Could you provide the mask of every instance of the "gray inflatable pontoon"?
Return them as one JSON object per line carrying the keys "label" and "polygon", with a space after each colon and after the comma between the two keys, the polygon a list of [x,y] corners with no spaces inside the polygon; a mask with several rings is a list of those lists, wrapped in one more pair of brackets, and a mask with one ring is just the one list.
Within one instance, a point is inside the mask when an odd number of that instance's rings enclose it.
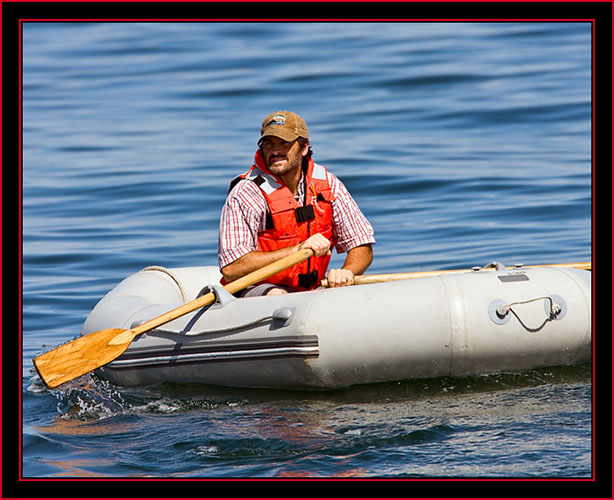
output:
{"label": "gray inflatable pontoon", "polygon": [[149,385],[164,382],[197,383],[242,387],[329,389],[358,384],[416,378],[500,372],[590,362],[592,352],[591,275],[589,271],[559,267],[525,268],[510,270],[486,270],[274,296],[236,299],[219,286],[219,269],[205,266],[167,269],[154,266],[129,276],[102,298],[84,322],[82,335],[108,328],[131,328],[195,298],[207,284],[216,291],[217,301],[212,306],[186,315],[137,337],[120,357],[97,371],[100,375],[121,386]]}

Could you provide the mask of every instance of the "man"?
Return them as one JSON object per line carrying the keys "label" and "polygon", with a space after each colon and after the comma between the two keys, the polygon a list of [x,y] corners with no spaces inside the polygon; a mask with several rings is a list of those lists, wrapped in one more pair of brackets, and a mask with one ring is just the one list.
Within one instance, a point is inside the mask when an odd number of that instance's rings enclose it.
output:
{"label": "man", "polygon": [[[263,121],[254,164],[249,171],[233,180],[221,214],[218,259],[224,283],[230,282],[301,249],[308,248],[314,250],[314,257],[270,278],[266,282],[247,289],[241,296],[270,295],[315,289],[326,276],[330,287],[352,285],[354,275],[363,274],[373,260],[372,245],[375,241],[372,227],[360,210],[343,184],[323,166],[316,164],[312,159],[307,125],[301,117],[289,111],[280,111],[267,116]],[[341,269],[332,269],[326,274],[333,245],[339,253],[348,252]]]}

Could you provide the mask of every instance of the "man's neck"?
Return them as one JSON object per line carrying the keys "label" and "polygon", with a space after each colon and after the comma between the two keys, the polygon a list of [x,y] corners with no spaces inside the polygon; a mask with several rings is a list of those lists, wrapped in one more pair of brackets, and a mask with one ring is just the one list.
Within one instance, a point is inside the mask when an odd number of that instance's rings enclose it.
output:
{"label": "man's neck", "polygon": [[297,195],[299,183],[302,177],[302,170],[300,167],[284,175],[281,179],[295,197]]}

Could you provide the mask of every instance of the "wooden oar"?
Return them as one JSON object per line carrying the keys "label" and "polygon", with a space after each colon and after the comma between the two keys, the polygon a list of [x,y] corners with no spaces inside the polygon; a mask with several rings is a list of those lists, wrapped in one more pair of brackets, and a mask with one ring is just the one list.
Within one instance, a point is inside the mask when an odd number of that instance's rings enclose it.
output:
{"label": "wooden oar", "polygon": [[[371,275],[360,275],[354,276],[354,285],[369,284],[393,281],[419,278],[437,276],[441,275],[466,273],[472,271],[471,269],[464,269],[462,270],[445,270],[403,273]],[[512,266],[505,269],[515,269],[520,270],[526,268],[549,267],[563,267],[587,270],[591,270],[592,266],[591,262],[584,262],[582,263],[552,264],[546,265],[535,265],[518,267]],[[320,284],[324,287],[328,287],[328,282],[325,278]]]}
{"label": "wooden oar", "polygon": [[[211,292],[200,297],[129,330],[117,329],[105,329],[78,338],[34,358],[33,363],[41,379],[47,387],[54,388],[62,384],[94,370],[112,361],[118,357],[125,351],[136,336],[151,330],[191,312],[215,302],[215,294]],[[225,290],[232,294],[268,278],[286,269],[305,261],[315,253],[310,249],[302,249],[290,255],[230,283],[224,286]]]}

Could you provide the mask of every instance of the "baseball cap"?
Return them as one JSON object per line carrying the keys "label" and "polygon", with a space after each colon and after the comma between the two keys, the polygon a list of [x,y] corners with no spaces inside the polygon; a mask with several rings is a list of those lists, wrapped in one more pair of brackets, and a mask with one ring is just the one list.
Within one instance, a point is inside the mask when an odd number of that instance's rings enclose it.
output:
{"label": "baseball cap", "polygon": [[301,137],[309,139],[308,129],[304,120],[298,115],[292,112],[286,111],[279,111],[269,115],[262,121],[261,134],[258,144],[267,136],[275,136],[289,142]]}

